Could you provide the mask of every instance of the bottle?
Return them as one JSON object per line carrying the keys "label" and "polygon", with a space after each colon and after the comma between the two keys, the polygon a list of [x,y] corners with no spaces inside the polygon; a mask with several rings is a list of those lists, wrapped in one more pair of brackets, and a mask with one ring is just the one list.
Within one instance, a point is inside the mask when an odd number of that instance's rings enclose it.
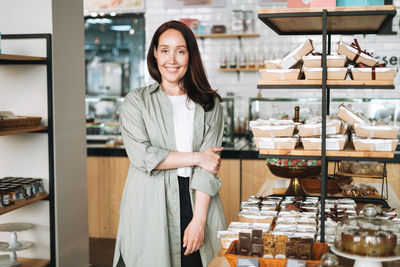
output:
{"label": "bottle", "polygon": [[220,68],[227,68],[228,66],[227,60],[228,61],[226,52],[225,50],[221,50],[220,53]]}
{"label": "bottle", "polygon": [[299,122],[299,110],[300,110],[299,106],[296,106],[295,109],[293,120],[295,122]]}
{"label": "bottle", "polygon": [[236,66],[236,56],[235,49],[231,48],[229,53],[228,64],[229,68],[236,68],[237,64]]}

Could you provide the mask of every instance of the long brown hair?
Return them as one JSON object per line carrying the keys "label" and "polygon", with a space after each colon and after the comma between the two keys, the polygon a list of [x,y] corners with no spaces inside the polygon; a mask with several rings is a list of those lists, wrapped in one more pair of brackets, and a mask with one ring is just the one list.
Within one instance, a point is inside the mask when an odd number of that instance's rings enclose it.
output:
{"label": "long brown hair", "polygon": [[184,37],[189,55],[189,61],[188,68],[184,76],[179,83],[181,88],[193,102],[200,104],[206,112],[210,110],[214,107],[214,98],[216,97],[222,102],[221,96],[216,91],[212,89],[209,83],[204,69],[196,39],[191,29],[181,22],[172,20],[174,21],[169,21],[163,24],[157,29],[152,38],[147,56],[147,63],[149,72],[152,78],[161,84],[162,79],[161,74],[158,68],[157,62],[154,56],[154,49],[158,49],[159,39],[160,35],[169,29],[174,29],[180,32]]}

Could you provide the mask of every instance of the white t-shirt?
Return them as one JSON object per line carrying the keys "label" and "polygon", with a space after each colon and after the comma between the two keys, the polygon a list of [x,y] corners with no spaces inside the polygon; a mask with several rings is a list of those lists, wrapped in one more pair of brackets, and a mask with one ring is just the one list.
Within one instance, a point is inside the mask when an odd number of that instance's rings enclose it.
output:
{"label": "white t-shirt", "polygon": [[[187,101],[187,95],[183,94],[185,95],[173,96],[168,95],[168,96],[172,105],[174,128],[176,142],[177,152],[193,152],[192,148],[193,138],[193,125],[195,106],[192,100]],[[192,167],[185,167],[181,168],[178,168],[177,176],[188,177],[192,174]]]}

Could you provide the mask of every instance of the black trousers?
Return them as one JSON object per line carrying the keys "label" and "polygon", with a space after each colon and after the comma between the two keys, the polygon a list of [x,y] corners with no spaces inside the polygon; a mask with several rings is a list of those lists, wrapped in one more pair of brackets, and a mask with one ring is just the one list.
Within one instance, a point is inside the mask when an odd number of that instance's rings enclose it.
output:
{"label": "black trousers", "polygon": [[[192,219],[193,216],[191,204],[189,190],[189,178],[183,177],[178,176],[179,188],[180,204],[181,238],[182,244],[183,246],[183,240],[184,232],[186,228]],[[201,259],[200,254],[198,250],[186,256],[184,254],[186,248],[181,247],[181,267],[202,267]]]}

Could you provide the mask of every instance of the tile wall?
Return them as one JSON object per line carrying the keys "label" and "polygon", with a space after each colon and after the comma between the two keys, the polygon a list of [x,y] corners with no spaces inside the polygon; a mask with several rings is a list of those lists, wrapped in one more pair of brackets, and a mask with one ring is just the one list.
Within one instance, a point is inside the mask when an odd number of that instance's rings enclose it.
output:
{"label": "tile wall", "polygon": [[[225,7],[209,7],[164,8],[164,0],[152,0],[146,2],[145,18],[146,22],[146,45],[147,49],[154,32],[158,26],[169,20],[184,18],[195,18],[208,25],[225,24],[229,30],[231,19],[231,10],[238,9],[253,10],[255,19],[255,31],[261,35],[259,38],[242,38],[244,52],[254,49],[259,54],[262,47],[266,58],[273,59],[281,57],[296,47],[299,42],[305,40],[306,36],[279,36],[257,18],[257,13],[260,8],[268,8],[259,5],[258,0],[225,0]],[[247,116],[247,102],[249,97],[256,97],[258,91],[256,85],[260,77],[258,72],[226,72],[218,71],[220,52],[229,49],[239,49],[239,42],[238,38],[224,39],[215,39],[206,38],[197,40],[212,88],[218,89],[221,95],[225,96],[229,93],[233,93],[236,98],[236,115]],[[342,40],[351,43],[353,39],[357,38],[362,48],[372,52],[376,56],[389,58],[389,66],[400,68],[400,0],[392,1],[397,7],[397,14],[393,21],[393,31],[398,33],[394,35],[380,35],[332,36],[332,43]],[[396,90],[332,90],[331,97],[389,97],[400,98],[400,74],[395,80]],[[321,97],[321,90],[295,90],[261,90],[262,97]],[[321,51],[322,38],[317,35],[308,37],[314,41],[314,45],[317,51]],[[147,75],[145,83],[150,83],[151,79]],[[334,52],[336,46],[332,45]]]}

